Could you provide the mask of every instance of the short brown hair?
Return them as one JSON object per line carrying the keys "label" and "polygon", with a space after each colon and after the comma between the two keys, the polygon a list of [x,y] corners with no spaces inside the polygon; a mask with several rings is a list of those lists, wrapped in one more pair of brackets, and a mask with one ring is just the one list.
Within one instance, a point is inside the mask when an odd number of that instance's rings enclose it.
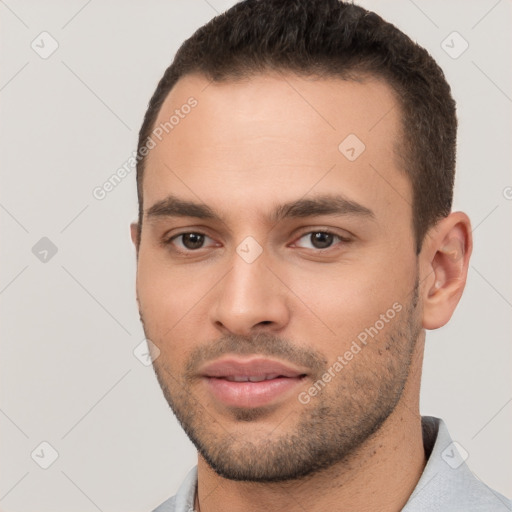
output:
{"label": "short brown hair", "polygon": [[[179,49],[172,63],[164,73],[150,101],[139,135],[138,151],[144,146],[153,129],[162,104],[177,81],[187,74],[198,73],[216,82],[232,80],[270,71],[288,71],[301,75],[358,79],[370,75],[383,78],[394,90],[402,111],[401,163],[412,184],[413,196],[413,225],[418,253],[427,230],[439,220],[450,213],[452,203],[455,163],[457,122],[455,104],[443,72],[426,50],[415,43],[397,28],[374,13],[356,5],[337,0],[244,0],[198,29]],[[142,229],[143,205],[142,186],[145,158],[137,158],[137,187],[139,203],[139,225]]]}

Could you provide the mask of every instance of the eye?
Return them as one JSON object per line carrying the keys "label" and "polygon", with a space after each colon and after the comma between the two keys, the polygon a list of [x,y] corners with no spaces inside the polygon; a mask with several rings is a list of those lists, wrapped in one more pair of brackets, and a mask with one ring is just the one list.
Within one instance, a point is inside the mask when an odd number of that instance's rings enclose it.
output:
{"label": "eye", "polygon": [[173,236],[167,243],[175,245],[178,249],[186,251],[190,251],[197,250],[209,245],[210,246],[215,245],[215,242],[209,237],[201,233],[193,232],[188,232]]}
{"label": "eye", "polygon": [[296,246],[309,249],[317,249],[321,250],[330,248],[333,244],[347,240],[339,236],[327,231],[316,231],[307,233],[298,239],[295,243]]}

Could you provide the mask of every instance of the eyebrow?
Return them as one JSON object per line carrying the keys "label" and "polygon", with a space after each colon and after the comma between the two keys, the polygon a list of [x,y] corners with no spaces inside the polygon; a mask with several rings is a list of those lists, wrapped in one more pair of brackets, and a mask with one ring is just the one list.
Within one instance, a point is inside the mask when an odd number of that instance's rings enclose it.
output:
{"label": "eyebrow", "polygon": [[[276,206],[269,216],[270,221],[275,223],[288,218],[301,218],[324,215],[351,216],[360,216],[374,219],[375,215],[372,210],[356,202],[339,195],[322,195],[316,197],[292,201]],[[164,217],[190,217],[222,221],[221,216],[208,206],[204,204],[179,198],[170,194],[169,196],[151,206],[146,212],[146,216],[149,220]]]}

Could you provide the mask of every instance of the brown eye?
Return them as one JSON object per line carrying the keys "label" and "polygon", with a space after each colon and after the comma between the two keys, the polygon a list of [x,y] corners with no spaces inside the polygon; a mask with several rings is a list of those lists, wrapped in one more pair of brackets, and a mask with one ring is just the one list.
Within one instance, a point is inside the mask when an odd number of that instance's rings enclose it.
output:
{"label": "brown eye", "polygon": [[201,233],[193,232],[188,232],[177,235],[171,238],[167,243],[175,245],[179,250],[184,250],[189,251],[204,248],[207,241],[213,242],[209,237]]}
{"label": "brown eye", "polygon": [[187,233],[180,236],[184,247],[190,250],[198,249],[202,247],[204,243],[205,237],[204,235],[197,233]]}
{"label": "brown eye", "polygon": [[326,231],[313,231],[303,235],[295,244],[297,246],[302,248],[311,249],[319,249],[317,250],[327,249],[339,242],[346,241],[341,237],[333,233]]}
{"label": "brown eye", "polygon": [[310,239],[312,246],[318,249],[323,249],[327,248],[331,246],[334,240],[334,235],[330,234],[332,233],[321,232],[310,233]]}

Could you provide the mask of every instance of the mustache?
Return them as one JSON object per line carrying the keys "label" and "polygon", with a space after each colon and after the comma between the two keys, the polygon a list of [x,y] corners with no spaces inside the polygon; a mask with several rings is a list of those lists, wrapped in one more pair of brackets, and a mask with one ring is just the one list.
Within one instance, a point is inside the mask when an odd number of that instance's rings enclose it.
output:
{"label": "mustache", "polygon": [[269,333],[258,333],[251,336],[228,334],[214,341],[195,348],[187,361],[185,372],[185,378],[192,378],[197,375],[198,368],[202,365],[226,355],[265,356],[277,359],[310,369],[313,374],[323,373],[327,367],[327,360],[320,354],[310,349],[298,346],[288,340]]}

